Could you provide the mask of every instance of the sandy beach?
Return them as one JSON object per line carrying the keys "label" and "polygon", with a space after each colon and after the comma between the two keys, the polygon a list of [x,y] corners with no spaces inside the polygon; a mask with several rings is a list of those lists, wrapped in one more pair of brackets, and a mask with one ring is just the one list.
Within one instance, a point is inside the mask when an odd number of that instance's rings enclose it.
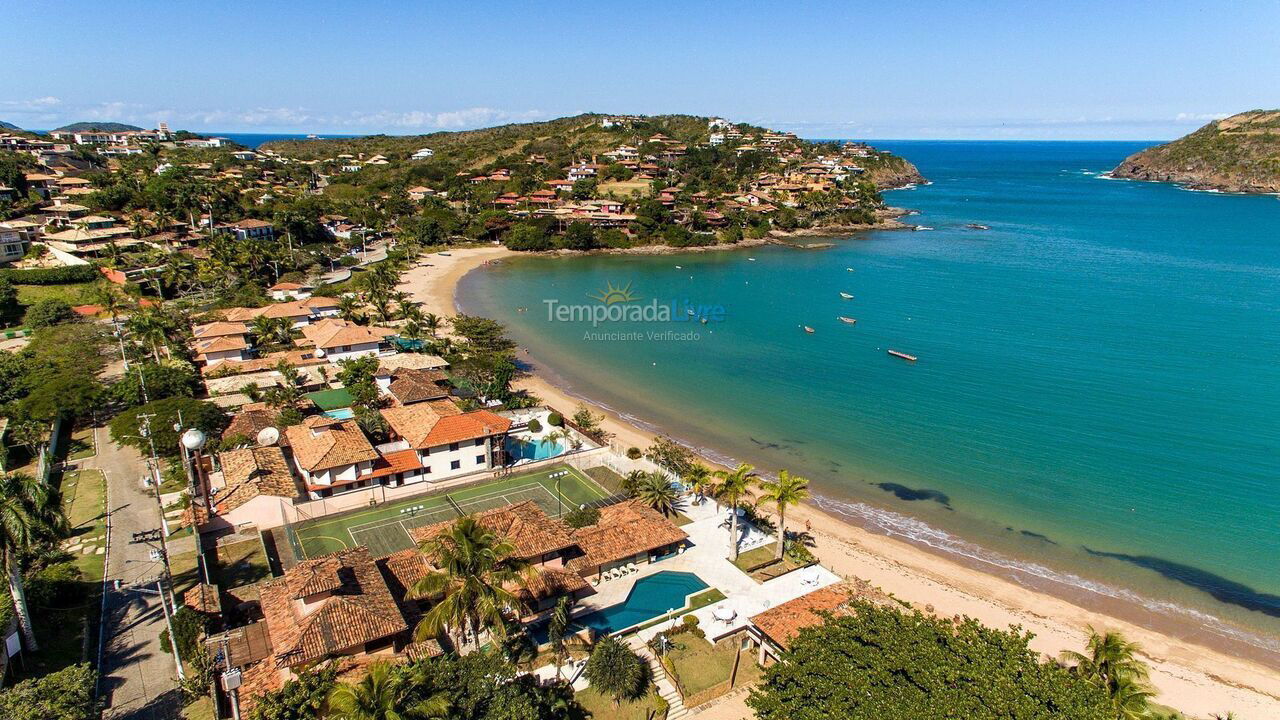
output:
{"label": "sandy beach", "polygon": [[[1280,719],[1280,673],[1260,664],[1129,623],[960,564],[907,543],[855,527],[810,505],[791,511],[788,520],[792,527],[808,522],[817,541],[816,552],[824,565],[844,576],[864,579],[920,609],[931,607],[939,616],[968,615],[997,628],[1016,624],[1035,634],[1031,647],[1052,657],[1064,650],[1082,650],[1088,627],[1120,631],[1142,646],[1160,702],[1197,718],[1230,711],[1243,720]],[[458,282],[470,270],[514,254],[501,246],[451,250],[449,255],[426,255],[404,277],[400,287],[424,305],[423,310],[448,317],[457,313],[454,295]],[[581,401],[537,375],[520,378],[515,384],[561,410],[570,411]],[[614,413],[592,407],[606,416],[604,425],[621,447],[648,447],[653,435],[628,423]],[[739,696],[709,707],[700,718],[743,718],[746,711]]]}

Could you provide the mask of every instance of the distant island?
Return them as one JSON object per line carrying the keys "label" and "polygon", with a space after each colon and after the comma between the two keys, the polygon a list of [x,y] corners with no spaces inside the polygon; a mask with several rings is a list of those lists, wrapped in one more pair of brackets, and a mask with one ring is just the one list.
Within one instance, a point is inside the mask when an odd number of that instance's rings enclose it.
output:
{"label": "distant island", "polygon": [[1127,158],[1110,173],[1113,177],[1139,180],[1177,183],[1193,189],[1249,193],[1280,193],[1280,110],[1252,110],[1211,122],[1198,130],[1170,143],[1146,149]]}
{"label": "distant island", "polygon": [[143,128],[129,124],[114,122],[78,122],[59,127],[50,132],[135,132],[144,130]]}

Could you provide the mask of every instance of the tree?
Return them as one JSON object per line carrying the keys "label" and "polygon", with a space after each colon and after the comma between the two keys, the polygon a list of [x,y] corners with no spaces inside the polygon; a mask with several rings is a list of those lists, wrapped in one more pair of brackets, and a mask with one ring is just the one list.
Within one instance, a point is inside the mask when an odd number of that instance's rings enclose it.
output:
{"label": "tree", "polygon": [[664,469],[682,478],[694,463],[694,456],[692,451],[687,447],[666,436],[657,436],[652,444],[645,452],[645,457]]}
{"label": "tree", "polygon": [[10,688],[0,692],[0,716],[8,720],[96,720],[100,712],[100,706],[95,694],[96,672],[86,663],[70,666],[38,678],[25,680]]}
{"label": "tree", "polygon": [[616,708],[623,699],[632,699],[640,697],[648,687],[647,667],[634,651],[615,638],[607,637],[600,640],[595,646],[587,663],[584,673],[591,686],[602,694],[611,697]]}
{"label": "tree", "polygon": [[776,509],[779,517],[777,546],[774,559],[782,560],[786,538],[786,511],[788,507],[797,505],[809,497],[808,479],[792,475],[783,469],[776,480],[763,480],[760,484],[762,493],[758,499],[759,503],[772,504]]}
{"label": "tree", "polygon": [[1044,663],[1028,645],[1031,636],[1019,629],[999,630],[985,627],[969,617],[956,622],[852,598],[839,615],[829,617],[820,625],[802,629],[780,661],[766,669],[764,680],[747,701],[760,720],[814,720],[830,718],[910,718],[922,720],[1018,718],[1022,720],[1113,720],[1104,692],[1053,663]]}
{"label": "tree", "polygon": [[[145,455],[149,455],[152,439],[157,454],[162,457],[173,459],[180,456],[179,439],[180,433],[173,428],[178,423],[184,432],[187,428],[198,428],[211,438],[219,437],[229,420],[223,410],[210,402],[191,398],[177,396],[153,401],[122,412],[112,419],[108,427],[114,443],[134,446]],[[149,424],[151,435],[150,439],[141,436],[142,415],[151,415]]]}
{"label": "tree", "polygon": [[673,517],[677,515],[681,501],[680,494],[670,477],[663,472],[648,473],[634,488],[631,492],[632,496],[645,505],[659,512],[665,517]]}
{"label": "tree", "polygon": [[1154,694],[1147,685],[1148,671],[1146,664],[1137,658],[1140,648],[1137,644],[1126,640],[1121,633],[1115,631],[1099,633],[1090,626],[1090,636],[1086,646],[1086,652],[1066,651],[1060,656],[1064,662],[1073,663],[1071,670],[1074,674],[1105,690],[1120,720],[1131,720],[1144,717],[1148,711],[1149,700]]}
{"label": "tree", "polygon": [[406,701],[405,677],[388,662],[373,664],[361,682],[353,685],[339,683],[330,694],[328,718],[332,720],[408,720],[416,718],[444,718],[449,710],[449,700],[444,694],[438,694],[429,699],[417,701],[411,704]]}
{"label": "tree", "polygon": [[0,278],[0,320],[8,322],[16,318],[19,310],[18,297],[17,290],[7,278]]}
{"label": "tree", "polygon": [[460,650],[478,645],[484,629],[501,640],[507,635],[506,616],[510,608],[521,607],[521,601],[508,587],[514,585],[523,586],[532,571],[528,563],[517,556],[515,546],[479,523],[474,516],[464,516],[421,545],[438,570],[428,573],[411,588],[412,597],[431,598],[436,603],[423,617],[413,633],[420,641],[446,632]]}
{"label": "tree", "polygon": [[564,248],[572,250],[590,250],[597,247],[595,233],[590,224],[580,221],[571,223],[566,229],[562,242]]}
{"label": "tree", "polygon": [[706,495],[710,493],[714,485],[710,470],[700,463],[693,462],[688,468],[682,478],[687,487],[695,494],[695,504],[699,504]]}
{"label": "tree", "polygon": [[250,716],[250,720],[319,720],[333,687],[337,672],[337,665],[330,665],[325,667],[307,669],[300,672],[294,679],[290,679],[280,690],[267,693],[259,697]]}
{"label": "tree", "polygon": [[41,541],[65,534],[67,522],[62,513],[57,491],[47,484],[29,475],[21,473],[8,473],[0,476],[0,557],[8,576],[8,583],[18,621],[30,651],[38,650],[35,633],[25,595],[21,570],[18,555],[37,546]]}
{"label": "tree", "polygon": [[752,487],[758,482],[758,477],[754,472],[754,467],[744,463],[732,471],[722,470],[715,471],[713,475],[718,481],[713,491],[716,498],[730,509],[730,541],[732,548],[732,560],[736,561],[739,554],[738,519],[738,510],[744,498],[749,498]]}
{"label": "tree", "polygon": [[24,323],[28,328],[36,329],[61,324],[72,320],[76,315],[67,301],[56,298],[47,298],[38,301],[28,308],[24,318]]}

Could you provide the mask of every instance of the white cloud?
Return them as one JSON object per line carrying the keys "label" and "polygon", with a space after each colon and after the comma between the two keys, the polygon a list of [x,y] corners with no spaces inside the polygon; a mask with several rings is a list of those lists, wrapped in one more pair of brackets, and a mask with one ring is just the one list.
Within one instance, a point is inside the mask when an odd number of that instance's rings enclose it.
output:
{"label": "white cloud", "polygon": [[1174,122],[1206,122],[1223,119],[1230,116],[1230,113],[1190,113],[1182,112],[1175,115]]}

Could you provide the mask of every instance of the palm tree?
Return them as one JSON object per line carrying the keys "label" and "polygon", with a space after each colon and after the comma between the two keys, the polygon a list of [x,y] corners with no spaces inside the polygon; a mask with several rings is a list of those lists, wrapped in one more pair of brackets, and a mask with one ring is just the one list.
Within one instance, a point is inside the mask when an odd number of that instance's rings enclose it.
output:
{"label": "palm tree", "polygon": [[51,486],[23,473],[9,473],[0,476],[0,557],[8,574],[8,581],[15,611],[29,650],[38,651],[34,630],[26,600],[18,558],[19,553],[32,548],[41,540],[67,534],[67,522],[62,513],[57,492]]}
{"label": "palm tree", "polygon": [[506,616],[520,606],[520,599],[507,587],[524,585],[532,570],[528,563],[515,555],[515,546],[479,523],[474,516],[465,516],[423,543],[422,549],[439,569],[428,574],[418,581],[409,592],[412,597],[439,599],[415,628],[415,639],[422,640],[447,632],[460,651],[478,644],[482,632],[486,629],[500,640],[507,634]]}
{"label": "palm tree", "polygon": [[552,610],[549,617],[547,627],[547,638],[556,664],[556,679],[561,680],[561,668],[569,656],[570,651],[575,647],[589,650],[594,645],[588,628],[588,638],[571,631],[570,618],[574,603],[574,596],[561,596]]}
{"label": "palm tree", "polygon": [[757,501],[764,503],[771,504],[777,509],[779,521],[778,526],[779,531],[775,559],[780,561],[783,555],[786,536],[786,523],[785,514],[788,507],[797,505],[809,497],[808,485],[809,481],[801,477],[792,475],[786,470],[782,470],[777,480],[765,480],[760,483],[760,488],[764,491]]}
{"label": "palm tree", "polygon": [[700,463],[692,463],[686,470],[682,478],[686,484],[695,495],[695,504],[699,504],[712,490],[713,484],[710,470]]}
{"label": "palm tree", "polygon": [[390,663],[382,662],[371,666],[368,673],[357,685],[338,683],[331,693],[328,701],[329,713],[327,717],[333,720],[407,720],[413,718],[445,718],[450,710],[450,704],[446,696],[441,693],[406,706],[408,686]]}
{"label": "palm tree", "polygon": [[632,496],[644,504],[659,512],[665,517],[672,517],[678,514],[678,508],[681,498],[669,475],[661,472],[656,472],[647,475],[635,487],[631,492]]}
{"label": "palm tree", "polygon": [[442,323],[442,318],[434,313],[426,313],[423,318],[422,323],[428,330],[433,338],[436,337],[437,332]]}
{"label": "palm tree", "polygon": [[355,322],[362,304],[360,300],[354,295],[344,295],[338,299],[338,309],[341,319],[351,322]]}
{"label": "palm tree", "polygon": [[1113,631],[1100,633],[1089,626],[1090,637],[1086,645],[1086,652],[1064,651],[1061,656],[1064,661],[1074,664],[1070,671],[1106,690],[1120,720],[1129,720],[1144,717],[1148,707],[1148,701],[1154,694],[1146,684],[1148,677],[1148,666],[1137,657],[1140,647],[1135,643],[1126,640],[1121,633]]}
{"label": "palm tree", "polygon": [[739,548],[737,511],[743,499],[750,497],[752,487],[758,483],[758,477],[754,472],[754,467],[745,463],[739,465],[734,471],[718,470],[711,474],[720,481],[715,486],[713,493],[716,498],[730,508],[730,540],[732,547],[732,560],[736,561],[739,554]]}

